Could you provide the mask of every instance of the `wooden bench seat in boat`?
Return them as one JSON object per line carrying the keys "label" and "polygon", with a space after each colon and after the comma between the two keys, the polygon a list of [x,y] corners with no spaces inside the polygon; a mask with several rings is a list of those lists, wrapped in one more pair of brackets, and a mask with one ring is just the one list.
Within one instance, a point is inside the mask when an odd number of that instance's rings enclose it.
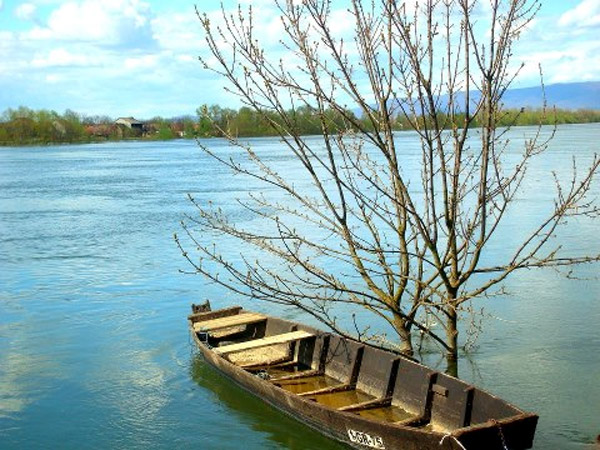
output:
{"label": "wooden bench seat in boat", "polygon": [[213,349],[215,353],[222,355],[249,350],[252,350],[273,345],[288,343],[315,336],[314,334],[300,330],[281,334],[274,335],[258,339],[232,344],[226,345],[219,347]]}
{"label": "wooden bench seat in boat", "polygon": [[239,326],[252,324],[265,321],[266,320],[266,316],[256,313],[241,313],[235,315],[227,316],[194,323],[194,331],[199,332],[208,332]]}

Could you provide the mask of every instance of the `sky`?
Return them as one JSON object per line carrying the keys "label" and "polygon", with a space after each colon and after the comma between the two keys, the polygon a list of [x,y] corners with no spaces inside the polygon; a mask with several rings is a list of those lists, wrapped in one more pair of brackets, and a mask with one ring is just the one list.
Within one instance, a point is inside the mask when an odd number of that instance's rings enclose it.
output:
{"label": "sky", "polygon": [[[237,100],[225,91],[223,79],[204,69],[197,56],[207,55],[200,25],[194,9],[195,5],[216,20],[220,9],[219,0],[67,0],[36,0],[24,1],[0,0],[0,112],[21,106],[37,109],[50,109],[61,113],[68,109],[87,115],[131,116],[144,120],[156,116],[170,117],[195,114],[196,108],[203,104],[239,107]],[[600,0],[542,0],[541,10],[522,38],[513,58],[526,64],[515,87],[539,86],[539,65],[543,66],[545,83],[600,81]],[[281,31],[272,0],[238,0],[244,5],[252,4],[257,13],[256,37],[275,44]],[[351,26],[341,13],[337,26],[342,28]],[[349,2],[335,0],[334,7],[342,10]],[[226,0],[225,9],[233,7],[239,2]]]}

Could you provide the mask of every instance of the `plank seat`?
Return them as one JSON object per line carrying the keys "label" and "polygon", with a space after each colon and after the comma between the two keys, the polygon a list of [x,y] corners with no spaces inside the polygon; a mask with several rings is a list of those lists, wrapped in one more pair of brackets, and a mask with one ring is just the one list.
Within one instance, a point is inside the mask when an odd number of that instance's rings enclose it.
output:
{"label": "plank seat", "polygon": [[387,398],[382,398],[370,400],[363,402],[336,408],[340,411],[344,411],[353,412],[362,410],[382,407],[386,407],[391,405],[392,397],[385,397]]}
{"label": "plank seat", "polygon": [[255,349],[280,344],[289,343],[311,337],[314,337],[314,334],[300,330],[266,337],[265,338],[257,339],[239,343],[231,344],[215,348],[214,352],[221,355]]}
{"label": "plank seat", "polygon": [[269,378],[271,382],[277,382],[294,380],[321,375],[323,374],[319,369],[310,370],[304,370],[304,371],[282,376]]}
{"label": "plank seat", "polygon": [[242,313],[234,315],[194,323],[194,332],[207,332],[214,331],[237,326],[253,324],[264,321],[266,320],[266,316],[256,313]]}
{"label": "plank seat", "polygon": [[337,393],[337,392],[352,391],[356,389],[350,384],[345,383],[341,384],[313,390],[299,393],[297,395],[302,397],[307,396],[314,396],[319,395]]}

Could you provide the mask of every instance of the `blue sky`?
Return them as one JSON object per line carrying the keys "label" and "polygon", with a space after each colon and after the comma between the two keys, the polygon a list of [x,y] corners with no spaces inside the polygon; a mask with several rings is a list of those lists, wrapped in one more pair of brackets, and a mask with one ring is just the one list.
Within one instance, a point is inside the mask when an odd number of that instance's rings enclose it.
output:
{"label": "blue sky", "polygon": [[[16,1],[0,0],[0,111],[21,106],[51,109],[61,113],[67,108],[90,115],[105,114],[114,117],[131,115],[144,119],[159,115],[167,117],[194,113],[198,105],[215,103],[233,107],[239,106],[233,97],[224,92],[222,81],[203,69],[197,59],[205,50],[199,24],[194,12],[194,5],[215,16],[220,5],[218,0],[185,1],[181,0],[71,0],[67,1],[45,0]],[[546,83],[600,80],[600,0],[542,0],[542,8],[535,21],[522,38],[514,59],[527,63],[518,81],[518,87],[538,85],[538,63],[542,64]],[[278,26],[272,0],[239,0],[245,4],[251,3],[259,13],[258,36],[272,42],[277,40]],[[229,8],[238,2],[227,0],[224,5]],[[346,2],[337,0],[335,4],[343,7]]]}

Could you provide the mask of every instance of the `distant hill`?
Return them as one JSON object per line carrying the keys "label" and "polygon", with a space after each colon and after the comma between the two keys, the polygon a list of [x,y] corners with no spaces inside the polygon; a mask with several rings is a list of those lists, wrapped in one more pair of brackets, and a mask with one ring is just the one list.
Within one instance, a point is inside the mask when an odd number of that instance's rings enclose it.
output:
{"label": "distant hill", "polygon": [[[545,90],[547,105],[561,109],[572,110],[583,109],[600,110],[600,81],[593,82],[563,83],[546,85]],[[540,86],[527,88],[511,89],[506,92],[503,98],[504,108],[509,109],[532,108],[541,108],[543,101],[542,90]],[[443,96],[441,100],[441,104],[447,103],[447,97]],[[477,94],[472,94],[471,98],[473,102],[478,98]],[[355,113],[360,116],[363,112],[359,109],[355,109]],[[464,102],[464,96],[458,95],[458,101]]]}
{"label": "distant hill", "polygon": [[[600,110],[600,82],[565,83],[546,85],[545,90],[548,106],[555,106],[561,109],[589,109]],[[514,89],[507,91],[503,99],[505,107],[511,109],[525,107],[538,108],[542,106],[542,90],[540,86],[528,88]]]}

